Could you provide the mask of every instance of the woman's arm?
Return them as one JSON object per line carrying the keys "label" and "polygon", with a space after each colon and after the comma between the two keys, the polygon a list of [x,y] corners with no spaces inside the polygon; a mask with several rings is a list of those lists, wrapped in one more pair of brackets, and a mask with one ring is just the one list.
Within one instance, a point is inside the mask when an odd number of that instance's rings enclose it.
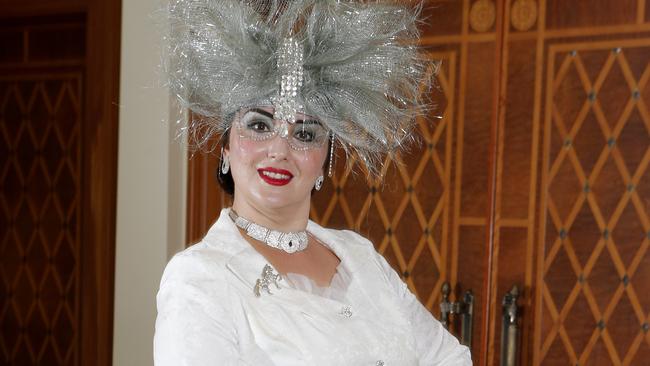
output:
{"label": "woman's arm", "polygon": [[404,296],[403,300],[410,313],[410,321],[414,328],[417,345],[417,350],[420,360],[420,365],[471,366],[472,364],[471,356],[468,348],[459,344],[457,338],[447,331],[415,297],[405,286],[407,294]]}
{"label": "woman's arm", "polygon": [[381,255],[377,254],[379,256],[378,260],[387,276],[389,281],[397,293],[401,301],[402,306],[407,315],[414,330],[416,342],[416,350],[419,359],[420,365],[425,366],[439,365],[450,366],[472,366],[471,356],[468,348],[460,344],[456,338],[445,329],[439,321],[435,319],[427,309],[422,305]]}
{"label": "woman's arm", "polygon": [[229,313],[230,306],[226,283],[218,278],[197,254],[183,252],[174,257],[166,267],[157,297],[158,317],[157,315],[154,342],[154,365],[159,366],[185,366],[239,365],[239,351],[236,328]]}

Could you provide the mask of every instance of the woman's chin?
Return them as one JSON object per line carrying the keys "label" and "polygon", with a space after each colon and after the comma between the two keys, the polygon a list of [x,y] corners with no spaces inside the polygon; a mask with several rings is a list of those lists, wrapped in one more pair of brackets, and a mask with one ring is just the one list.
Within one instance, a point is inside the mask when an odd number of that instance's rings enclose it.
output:
{"label": "woman's chin", "polygon": [[307,204],[310,198],[310,194],[300,194],[293,189],[288,188],[280,189],[277,187],[271,187],[268,189],[261,189],[257,195],[256,193],[256,200],[263,208],[272,209],[276,209],[285,208],[291,206],[303,206],[307,200]]}

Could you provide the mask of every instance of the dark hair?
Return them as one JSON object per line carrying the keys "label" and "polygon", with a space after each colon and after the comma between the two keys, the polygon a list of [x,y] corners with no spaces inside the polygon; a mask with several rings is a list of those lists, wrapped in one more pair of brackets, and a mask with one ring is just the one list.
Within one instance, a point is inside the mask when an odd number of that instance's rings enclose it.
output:
{"label": "dark hair", "polygon": [[[228,173],[224,174],[221,169],[223,156],[219,154],[219,163],[217,167],[216,177],[218,182],[220,186],[223,191],[231,196],[234,196],[235,187],[233,179],[229,170]],[[227,129],[220,139],[221,151],[229,145],[229,139],[230,129]]]}
{"label": "dark hair", "polygon": [[[217,181],[224,192],[230,195],[230,196],[234,196],[235,189],[235,185],[230,171],[224,175],[221,169],[221,163],[223,158],[220,154],[216,175]],[[224,148],[228,147],[230,128],[220,137],[220,145]],[[329,139],[328,148],[328,152],[325,161],[323,165],[323,172],[326,171],[329,165],[330,156],[329,151],[334,140]],[[312,189],[312,194],[314,193],[315,189]]]}

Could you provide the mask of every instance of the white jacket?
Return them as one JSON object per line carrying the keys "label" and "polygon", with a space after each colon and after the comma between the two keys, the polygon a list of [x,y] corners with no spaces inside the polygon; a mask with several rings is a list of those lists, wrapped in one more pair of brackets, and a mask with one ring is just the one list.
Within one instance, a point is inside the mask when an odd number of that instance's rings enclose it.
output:
{"label": "white jacket", "polygon": [[419,302],[368,240],[353,232],[326,229],[310,221],[307,230],[328,246],[339,258],[351,275],[344,303],[290,288],[285,281],[280,281],[280,290],[272,285],[270,294],[263,292],[261,297],[255,297],[253,289],[267,261],[247,243],[223,209],[219,218],[202,241],[178,254],[171,260],[164,272],[157,298],[158,313],[154,339],[154,361],[156,366],[276,365],[280,366],[311,365],[393,366],[398,365],[471,365],[470,352],[440,325]]}

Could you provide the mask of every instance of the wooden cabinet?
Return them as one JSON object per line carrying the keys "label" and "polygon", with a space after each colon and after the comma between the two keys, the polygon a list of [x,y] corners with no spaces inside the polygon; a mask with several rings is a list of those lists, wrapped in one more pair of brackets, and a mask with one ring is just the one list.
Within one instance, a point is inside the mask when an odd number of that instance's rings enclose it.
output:
{"label": "wooden cabinet", "polygon": [[117,110],[119,71],[119,1],[68,1],[0,0],[0,365],[111,365],[112,352],[116,182],[117,172]]}
{"label": "wooden cabinet", "polygon": [[[520,288],[517,365],[645,365],[650,355],[650,6],[645,0],[458,0],[427,1],[422,40],[432,59],[443,61],[431,96],[439,106],[430,117],[417,122],[422,141],[403,156],[401,165],[389,167],[382,182],[367,183],[337,163],[335,176],[313,197],[312,218],[329,227],[353,228],[370,238],[423,302],[438,317],[443,282],[451,283],[451,301],[471,289],[475,297],[472,348],[475,365],[501,365],[502,299],[515,283]],[[212,193],[212,217],[227,198],[207,188],[203,178],[211,159],[196,156],[191,163],[200,179],[190,178],[192,192]],[[211,220],[189,222],[190,238],[197,238]],[[192,208],[192,202],[206,202],[190,193],[190,218],[210,212],[210,207]]]}

